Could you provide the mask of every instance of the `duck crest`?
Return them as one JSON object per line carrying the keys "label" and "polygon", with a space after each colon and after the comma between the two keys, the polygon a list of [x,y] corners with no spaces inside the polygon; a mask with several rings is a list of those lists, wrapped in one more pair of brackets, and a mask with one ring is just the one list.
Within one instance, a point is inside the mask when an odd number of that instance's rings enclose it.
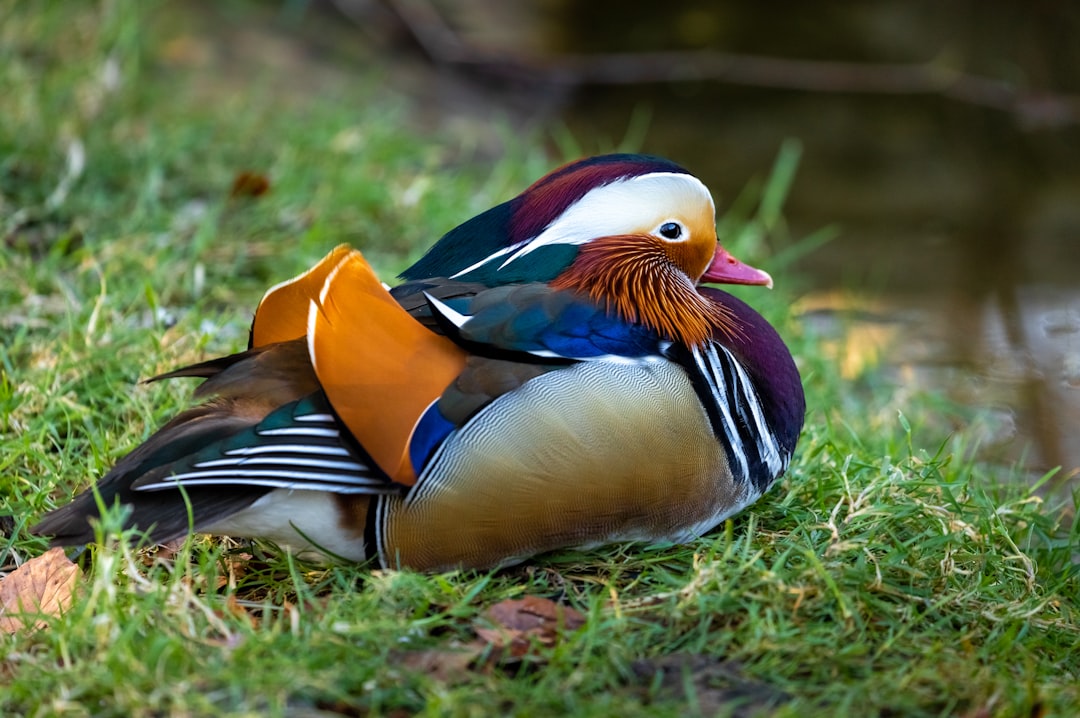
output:
{"label": "duck crest", "polygon": [[635,154],[611,154],[572,162],[554,170],[535,182],[519,195],[470,219],[446,233],[425,255],[400,275],[405,281],[431,277],[450,277],[456,280],[479,282],[491,286],[512,282],[550,281],[566,269],[577,256],[579,245],[575,243],[551,244],[529,252],[529,262],[507,262],[512,256],[540,234],[590,191],[628,178],[655,173],[690,175],[684,168],[666,159]]}
{"label": "duck crest", "polygon": [[574,162],[552,171],[535,182],[518,197],[509,226],[511,241],[525,241],[538,235],[559,216],[593,189],[627,178],[651,173],[666,173],[689,174],[686,170],[675,163],[665,159],[642,155],[624,154],[612,154]]}

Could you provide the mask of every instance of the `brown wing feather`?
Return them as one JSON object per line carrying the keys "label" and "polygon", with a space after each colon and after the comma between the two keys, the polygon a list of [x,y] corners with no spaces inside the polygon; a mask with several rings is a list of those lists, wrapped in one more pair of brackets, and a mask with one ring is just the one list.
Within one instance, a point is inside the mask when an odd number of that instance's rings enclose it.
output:
{"label": "brown wing feather", "polygon": [[[122,460],[94,487],[106,507],[118,502],[133,507],[125,526],[149,530],[152,541],[163,542],[185,535],[190,529],[210,525],[244,509],[269,490],[262,487],[190,487],[184,494],[179,491],[137,491],[132,487],[144,476],[204,447],[258,423],[277,407],[303,397],[318,389],[303,340],[271,345],[176,370],[152,379],[187,376],[207,377],[195,395],[215,397],[176,416]],[[90,521],[101,516],[93,489],[77,496],[73,502],[49,513],[32,529],[33,533],[52,536],[53,545],[69,545],[89,542],[95,539]]]}
{"label": "brown wing feather", "polygon": [[468,358],[465,368],[439,399],[439,408],[444,417],[455,424],[461,425],[476,412],[500,396],[518,388],[531,379],[559,367],[555,365],[534,364],[501,360],[472,355]]}
{"label": "brown wing feather", "polygon": [[124,528],[135,527],[149,531],[151,540],[159,543],[183,536],[192,528],[197,529],[245,508],[267,491],[258,487],[215,487],[211,489],[190,489],[187,493],[194,525],[190,527],[187,502],[180,491],[137,492],[131,486],[139,477],[211,442],[226,437],[251,425],[251,407],[238,407],[235,401],[215,399],[178,415],[122,460],[91,490],[83,492],[70,503],[47,514],[30,532],[51,537],[53,545],[72,545],[94,541],[94,532],[90,522],[100,517],[95,490],[104,506],[110,507],[118,502],[132,507]]}

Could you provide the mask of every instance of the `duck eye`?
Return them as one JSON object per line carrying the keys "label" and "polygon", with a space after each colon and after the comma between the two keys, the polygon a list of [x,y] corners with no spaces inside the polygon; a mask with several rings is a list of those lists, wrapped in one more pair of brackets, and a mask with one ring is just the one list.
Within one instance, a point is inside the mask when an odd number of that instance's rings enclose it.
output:
{"label": "duck eye", "polygon": [[678,223],[672,222],[668,222],[660,226],[659,231],[660,235],[667,239],[672,240],[679,239],[682,235],[682,227]]}

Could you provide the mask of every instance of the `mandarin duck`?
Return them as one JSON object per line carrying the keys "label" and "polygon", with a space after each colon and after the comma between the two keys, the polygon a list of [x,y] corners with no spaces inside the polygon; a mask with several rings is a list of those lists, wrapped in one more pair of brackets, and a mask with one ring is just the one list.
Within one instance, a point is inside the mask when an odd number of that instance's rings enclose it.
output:
{"label": "mandarin duck", "polygon": [[33,530],[61,546],[91,542],[100,505],[127,504],[126,522],[159,543],[194,532],[268,539],[299,552],[426,571],[506,566],[547,551],[620,542],[679,543],[692,540],[759,498],[787,467],[803,424],[804,396],[797,367],[778,333],[748,304],[699,282],[772,285],[770,275],[736,260],[718,244],[713,199],[702,182],[672,161],[637,155],[609,155],[577,161],[552,171],[514,198],[452,229],[402,275],[404,283],[387,290],[359,252],[340,245],[308,272],[269,289],[254,313],[248,350],[154,377],[203,377],[194,397],[205,401],[175,417],[123,459],[91,490],[48,514]]}

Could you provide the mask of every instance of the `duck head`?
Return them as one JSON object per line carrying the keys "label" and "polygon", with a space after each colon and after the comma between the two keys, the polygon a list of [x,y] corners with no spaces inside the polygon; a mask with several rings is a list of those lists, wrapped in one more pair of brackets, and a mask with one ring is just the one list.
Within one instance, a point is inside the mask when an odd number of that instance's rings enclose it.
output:
{"label": "duck head", "polygon": [[692,346],[712,337],[717,326],[728,332],[737,331],[736,320],[722,307],[702,296],[695,286],[700,282],[772,285],[770,275],[736,260],[717,243],[714,201],[704,184],[682,167],[666,159],[640,155],[614,154],[579,160],[552,171],[516,197],[473,218],[447,233],[427,254],[401,275],[407,280],[441,277],[493,286],[515,283],[546,282],[557,288],[582,292],[629,321],[642,323],[671,338]]}

